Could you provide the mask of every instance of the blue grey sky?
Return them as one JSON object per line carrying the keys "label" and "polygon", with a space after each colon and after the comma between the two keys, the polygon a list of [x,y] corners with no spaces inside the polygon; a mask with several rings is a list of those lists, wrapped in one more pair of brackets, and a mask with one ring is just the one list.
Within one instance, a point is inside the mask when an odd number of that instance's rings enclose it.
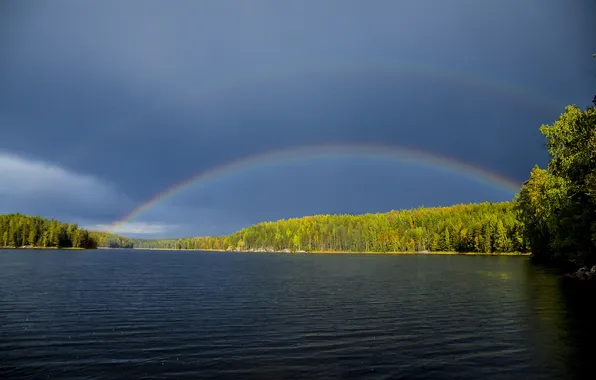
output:
{"label": "blue grey sky", "polygon": [[[131,236],[162,237],[224,234],[256,222],[321,213],[357,213],[468,202],[510,200],[515,193],[501,182],[468,173],[449,162],[461,162],[520,184],[535,164],[545,165],[548,159],[538,127],[554,121],[568,103],[586,107],[596,93],[596,65],[589,55],[596,52],[596,5],[594,1],[518,0],[321,1],[174,1],[58,1],[3,1],[0,13],[0,213],[20,212],[76,222],[91,228],[106,229],[175,184],[210,170],[218,173],[154,204],[115,231]],[[333,144],[376,144],[393,149],[414,148],[450,160],[427,162],[376,157],[373,148],[368,156],[315,157],[305,154],[230,171],[216,171],[218,167],[271,151]]]}

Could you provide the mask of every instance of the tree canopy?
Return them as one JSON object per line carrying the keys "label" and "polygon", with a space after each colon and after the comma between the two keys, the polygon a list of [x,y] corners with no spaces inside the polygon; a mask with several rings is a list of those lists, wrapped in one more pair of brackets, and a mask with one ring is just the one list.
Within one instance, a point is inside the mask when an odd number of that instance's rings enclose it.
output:
{"label": "tree canopy", "polygon": [[121,248],[133,248],[133,243],[132,239],[118,235],[102,232],[91,232],[85,229],[80,228],[77,224],[70,224],[61,222],[54,219],[49,220],[36,216],[29,216],[17,213],[9,214],[0,215],[0,247],[37,247],[46,248],[50,247],[63,248],[83,248],[88,249],[100,247]]}
{"label": "tree canopy", "polygon": [[0,215],[0,246],[7,247],[48,247],[81,248],[95,248],[97,245],[87,230],[79,228],[77,224],[70,224],[61,222],[54,219],[49,220],[36,216],[29,216],[16,213],[17,214],[10,214]]}
{"label": "tree canopy", "polygon": [[135,248],[145,248],[263,250],[381,252],[449,251],[495,253],[527,251],[527,246],[523,238],[523,228],[517,219],[512,202],[487,203],[460,205],[446,207],[393,211],[386,213],[355,215],[319,215],[260,223],[243,229],[228,236],[156,240],[134,240]]}
{"label": "tree canopy", "polygon": [[546,139],[546,145],[551,158],[546,170],[535,167],[532,171],[529,179],[522,185],[516,207],[519,212],[519,217],[524,226],[524,233],[537,259],[549,262],[570,262],[582,265],[596,265],[596,107],[589,107],[584,111],[575,106],[568,106],[553,125],[544,125],[539,129]]}
{"label": "tree canopy", "polygon": [[98,247],[113,248],[134,248],[133,240],[127,237],[105,232],[101,232],[91,231],[89,234],[92,239],[96,242]]}

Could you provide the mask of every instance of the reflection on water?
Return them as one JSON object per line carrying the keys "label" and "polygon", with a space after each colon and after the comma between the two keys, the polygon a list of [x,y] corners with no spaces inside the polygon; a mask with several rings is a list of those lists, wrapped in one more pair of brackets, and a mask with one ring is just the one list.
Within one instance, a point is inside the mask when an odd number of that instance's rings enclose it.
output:
{"label": "reflection on water", "polygon": [[477,273],[484,276],[493,278],[497,278],[503,280],[507,280],[511,279],[512,275],[511,273],[503,272],[498,272],[482,271],[478,271]]}
{"label": "reflection on water", "polygon": [[427,379],[591,379],[594,310],[587,292],[562,283],[557,275],[541,267],[532,266],[527,258],[509,257],[258,254],[199,252],[120,251],[108,252],[56,252],[0,251],[0,378],[204,378]]}
{"label": "reflection on water", "polygon": [[595,293],[581,284],[566,281],[552,270],[532,264],[528,261],[524,265],[527,278],[526,284],[528,293],[527,300],[531,316],[529,320],[533,339],[540,345],[546,366],[552,366],[558,377],[568,379],[589,379],[596,378],[594,371],[596,340],[596,312],[593,301]]}

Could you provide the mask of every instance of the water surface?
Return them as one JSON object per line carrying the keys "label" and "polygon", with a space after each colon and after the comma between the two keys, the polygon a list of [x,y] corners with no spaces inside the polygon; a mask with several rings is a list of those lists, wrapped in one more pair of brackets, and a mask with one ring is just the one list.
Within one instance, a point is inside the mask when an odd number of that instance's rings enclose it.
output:
{"label": "water surface", "polygon": [[584,379],[591,360],[590,349],[596,337],[591,327],[594,313],[576,294],[568,294],[554,274],[531,265],[526,257],[327,255],[116,250],[78,251],[47,251],[0,250],[0,378],[38,378],[83,379],[106,378],[242,378],[267,379],[304,378],[333,379]]}

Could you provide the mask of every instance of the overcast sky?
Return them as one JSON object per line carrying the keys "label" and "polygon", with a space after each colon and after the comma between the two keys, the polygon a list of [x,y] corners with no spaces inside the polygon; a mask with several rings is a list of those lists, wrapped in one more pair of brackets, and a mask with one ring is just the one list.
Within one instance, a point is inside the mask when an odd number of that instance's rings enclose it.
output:
{"label": "overcast sky", "polygon": [[[105,229],[166,190],[195,175],[203,179],[155,203],[115,231],[131,236],[166,237],[225,234],[256,222],[321,213],[357,213],[468,202],[511,200],[515,192],[505,182],[521,183],[534,165],[548,162],[539,125],[553,122],[568,103],[586,107],[596,93],[596,65],[589,55],[596,52],[595,1],[524,0],[308,1],[111,1],[3,1],[0,10],[0,213],[18,212],[76,222],[90,228]],[[426,152],[427,160],[377,154],[374,145],[399,152],[406,148]],[[320,154],[330,144],[340,147],[341,155]],[[367,148],[350,155],[350,147],[366,144]],[[476,167],[477,171],[464,170],[454,162]],[[267,155],[280,149],[288,154]]]}

